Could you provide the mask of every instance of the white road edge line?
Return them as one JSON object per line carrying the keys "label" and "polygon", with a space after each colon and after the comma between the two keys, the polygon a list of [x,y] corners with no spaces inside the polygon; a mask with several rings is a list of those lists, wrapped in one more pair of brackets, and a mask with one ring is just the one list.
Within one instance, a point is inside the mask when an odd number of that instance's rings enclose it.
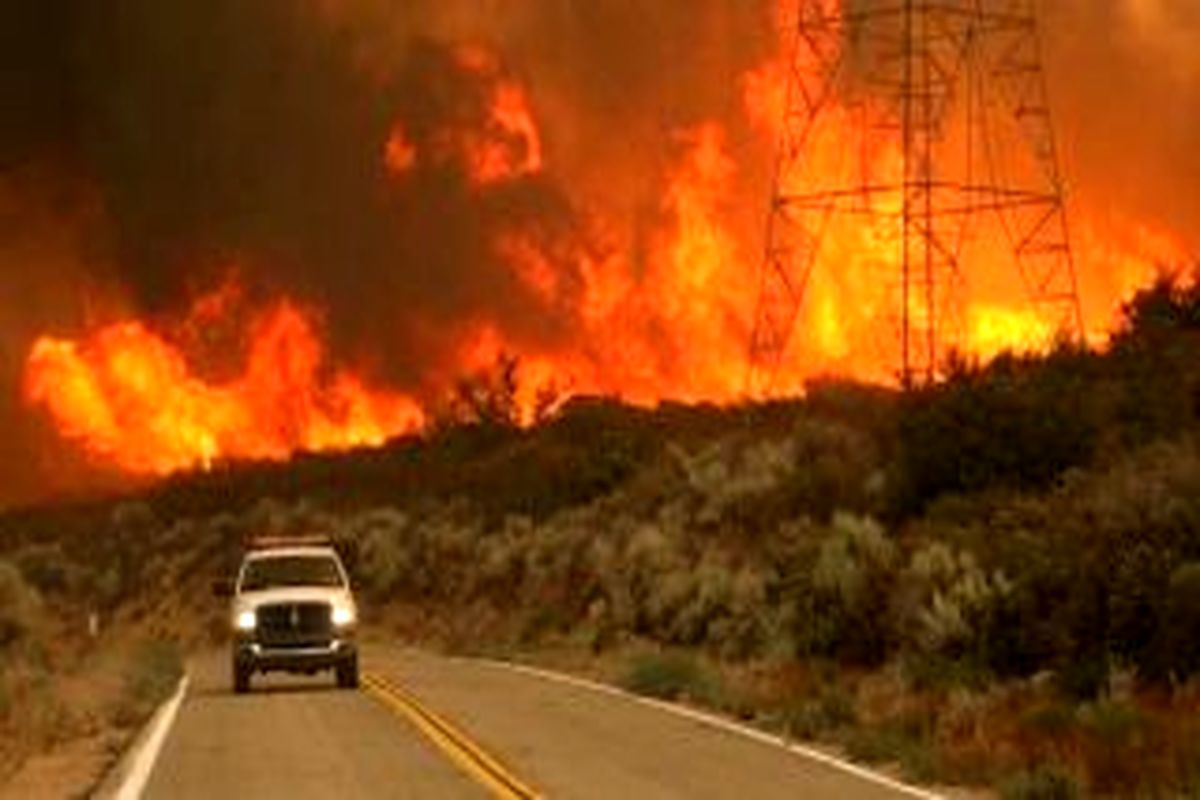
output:
{"label": "white road edge line", "polygon": [[148,736],[135,755],[119,789],[114,796],[115,800],[138,800],[141,796],[187,690],[189,676],[185,673],[181,678],[173,695],[159,707],[151,721]]}
{"label": "white road edge line", "polygon": [[945,800],[944,796],[899,781],[877,772],[821,751],[716,715],[677,704],[637,695],[617,687],[565,674],[517,663],[493,659],[463,658],[459,660],[483,664],[625,699],[691,720],[723,731],[733,733],[769,745],[781,748],[797,756],[816,761],[864,780],[921,800]]}

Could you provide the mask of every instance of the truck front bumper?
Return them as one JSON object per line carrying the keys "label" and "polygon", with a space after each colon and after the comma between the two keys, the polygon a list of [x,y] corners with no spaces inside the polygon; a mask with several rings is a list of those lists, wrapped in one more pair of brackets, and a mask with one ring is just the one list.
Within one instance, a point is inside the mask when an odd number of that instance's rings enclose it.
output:
{"label": "truck front bumper", "polygon": [[333,668],[357,659],[357,647],[352,639],[334,639],[327,645],[297,647],[271,648],[249,640],[241,640],[234,645],[235,667],[247,672],[270,672],[275,671],[298,672],[311,672]]}

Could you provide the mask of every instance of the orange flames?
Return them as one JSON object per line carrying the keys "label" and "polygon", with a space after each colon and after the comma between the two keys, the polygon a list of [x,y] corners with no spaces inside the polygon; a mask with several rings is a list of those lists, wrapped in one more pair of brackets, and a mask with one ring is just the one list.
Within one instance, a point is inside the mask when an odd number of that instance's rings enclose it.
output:
{"label": "orange flames", "polygon": [[[441,374],[462,374],[491,365],[502,352],[520,354],[524,384],[519,402],[528,420],[539,388],[547,385],[582,393],[609,393],[646,405],[665,399],[737,401],[745,390],[747,345],[758,293],[761,245],[733,226],[730,207],[742,173],[727,151],[725,127],[711,121],[679,133],[677,161],[664,178],[657,225],[637,259],[620,229],[597,212],[591,222],[614,245],[606,251],[581,248],[573,283],[526,230],[507,230],[491,244],[518,282],[547,307],[572,315],[569,338],[555,345],[518,340],[497,320],[482,319],[463,329],[451,364],[438,365]],[[132,473],[163,474],[234,458],[283,459],[296,452],[373,445],[422,426],[425,416],[418,402],[405,392],[373,386],[358,372],[329,363],[315,312],[284,297],[249,313],[244,358],[233,378],[208,377],[186,337],[170,336],[136,319],[98,327],[77,340],[42,336],[33,346],[27,362],[26,398],[47,411],[64,437],[79,443],[94,457]],[[783,366],[784,387],[798,391],[808,378],[833,372],[878,381],[894,381],[896,232],[885,225],[840,225],[827,230],[822,259],[809,284],[793,345]],[[394,125],[378,156],[390,179],[401,178],[424,162],[458,167],[476,192],[546,170],[543,140],[524,87],[502,71],[494,55],[475,46],[457,51],[462,69],[488,79],[487,112],[473,127],[453,125],[417,145],[401,121]],[[1102,340],[1122,299],[1154,277],[1158,265],[1178,261],[1184,249],[1167,234],[1143,226],[1129,239],[1117,240],[1084,217],[1076,227],[1077,261],[1090,338]],[[1017,275],[1000,268],[981,271],[1010,277],[972,290],[961,322],[971,353],[983,357],[1045,341],[1045,324],[1030,307]],[[746,76],[745,113],[769,151],[782,109],[785,71],[773,63]],[[845,168],[844,145],[835,134],[814,144],[809,171],[834,175]],[[233,289],[199,298],[184,328],[220,318],[239,302]]]}
{"label": "orange flames", "polygon": [[[329,371],[313,317],[284,298],[254,314],[247,332],[250,344],[240,374],[226,382],[204,378],[181,347],[139,321],[118,322],[94,330],[83,342],[43,336],[34,343],[27,365],[26,391],[29,401],[47,408],[64,436],[80,443],[92,456],[132,473],[160,474],[210,465],[219,458],[282,459],[299,450],[321,450],[380,444],[390,437],[422,425],[422,410],[404,396],[370,389],[361,378],[346,370]],[[193,308],[193,323],[226,307],[219,292],[200,299]]]}
{"label": "orange flames", "polygon": [[[533,116],[524,87],[504,74],[499,60],[489,51],[480,47],[459,47],[455,54],[458,66],[487,89],[484,119],[446,127],[432,139],[430,156],[435,163],[459,165],[473,186],[482,187],[540,172],[543,165],[541,134]],[[419,154],[401,122],[396,122],[384,146],[384,162],[389,172],[396,176],[403,175],[416,165]]]}

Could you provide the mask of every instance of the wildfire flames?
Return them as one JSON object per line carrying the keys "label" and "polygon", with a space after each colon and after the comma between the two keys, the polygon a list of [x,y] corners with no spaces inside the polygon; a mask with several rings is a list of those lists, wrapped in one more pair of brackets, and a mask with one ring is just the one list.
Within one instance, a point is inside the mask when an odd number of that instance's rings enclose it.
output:
{"label": "wildfire flames", "polygon": [[[540,133],[532,115],[524,87],[504,75],[496,55],[481,47],[460,47],[455,52],[455,60],[463,73],[474,78],[487,88],[483,117],[471,124],[448,127],[437,131],[431,142],[432,158],[440,164],[457,163],[477,188],[539,172],[542,168],[542,150]],[[401,176],[414,167],[418,156],[415,146],[410,143],[402,123],[396,123],[386,143],[384,161],[392,175]]]}
{"label": "wildfire flames", "polygon": [[[423,418],[420,409],[404,396],[370,389],[351,371],[329,371],[313,317],[285,298],[254,313],[247,332],[250,344],[242,374],[226,382],[204,380],[181,348],[137,320],[104,326],[81,342],[44,336],[36,341],[29,357],[27,388],[29,399],[48,408],[65,436],[81,441],[93,454],[131,472],[160,474],[209,464],[219,458],[282,459],[299,450],[343,449],[363,445],[378,445],[394,434],[419,427]],[[227,309],[228,290],[199,298],[188,323],[201,324]]]}
{"label": "wildfire flames", "polygon": [[[672,161],[661,177],[653,229],[634,234],[586,198],[576,198],[587,246],[544,235],[538,224],[521,219],[496,231],[489,246],[534,305],[566,321],[569,334],[557,341],[533,340],[496,318],[466,319],[456,329],[458,344],[440,373],[450,377],[486,367],[504,352],[522,358],[522,406],[529,415],[539,388],[550,385],[582,393],[607,393],[647,405],[666,398],[735,402],[745,390],[747,345],[757,298],[761,242],[734,220],[733,198],[746,171],[729,152],[729,121],[711,120],[677,131]],[[212,368],[194,332],[248,304],[236,281],[198,298],[181,321],[129,317],[92,328],[75,337],[41,336],[27,356],[25,398],[48,414],[60,432],[98,460],[133,474],[160,474],[205,467],[221,459],[284,459],[296,452],[369,446],[424,426],[429,388],[399,387],[335,360],[321,323],[321,310],[282,295],[237,314],[239,347],[234,367]],[[408,119],[397,117],[375,155],[382,185],[402,185],[430,169],[461,173],[469,191],[480,197],[554,175],[554,163],[527,83],[506,70],[500,55],[474,44],[453,51],[459,77],[479,84],[483,112],[449,118],[436,130],[419,129]],[[807,378],[833,373],[880,381],[893,380],[895,359],[888,349],[889,280],[897,261],[893,231],[844,225],[828,232],[822,258],[837,269],[815,269],[782,372],[785,388],[799,390]],[[1160,264],[1178,262],[1184,249],[1170,234],[1145,225],[1134,241],[1114,241],[1084,218],[1077,221],[1075,242],[1089,338],[1102,340],[1122,299],[1153,278]],[[1017,276],[971,295],[964,319],[970,352],[984,358],[1007,348],[1027,349],[1047,340],[1045,324],[1028,305]],[[777,134],[786,72],[777,60],[746,73],[741,124],[753,131],[766,158]],[[809,170],[839,170],[843,161],[836,137],[816,146]]]}

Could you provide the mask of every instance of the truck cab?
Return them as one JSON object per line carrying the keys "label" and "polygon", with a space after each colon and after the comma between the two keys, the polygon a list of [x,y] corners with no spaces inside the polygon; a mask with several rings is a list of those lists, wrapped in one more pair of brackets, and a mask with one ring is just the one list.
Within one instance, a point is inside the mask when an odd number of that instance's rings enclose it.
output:
{"label": "truck cab", "polygon": [[327,538],[254,539],[246,549],[235,581],[216,590],[230,598],[229,622],[233,633],[231,664],[233,690],[238,693],[250,691],[252,675],[276,671],[310,674],[326,670],[334,671],[338,687],[351,688],[358,686],[358,654],[355,638],[357,609],[344,565]]}

